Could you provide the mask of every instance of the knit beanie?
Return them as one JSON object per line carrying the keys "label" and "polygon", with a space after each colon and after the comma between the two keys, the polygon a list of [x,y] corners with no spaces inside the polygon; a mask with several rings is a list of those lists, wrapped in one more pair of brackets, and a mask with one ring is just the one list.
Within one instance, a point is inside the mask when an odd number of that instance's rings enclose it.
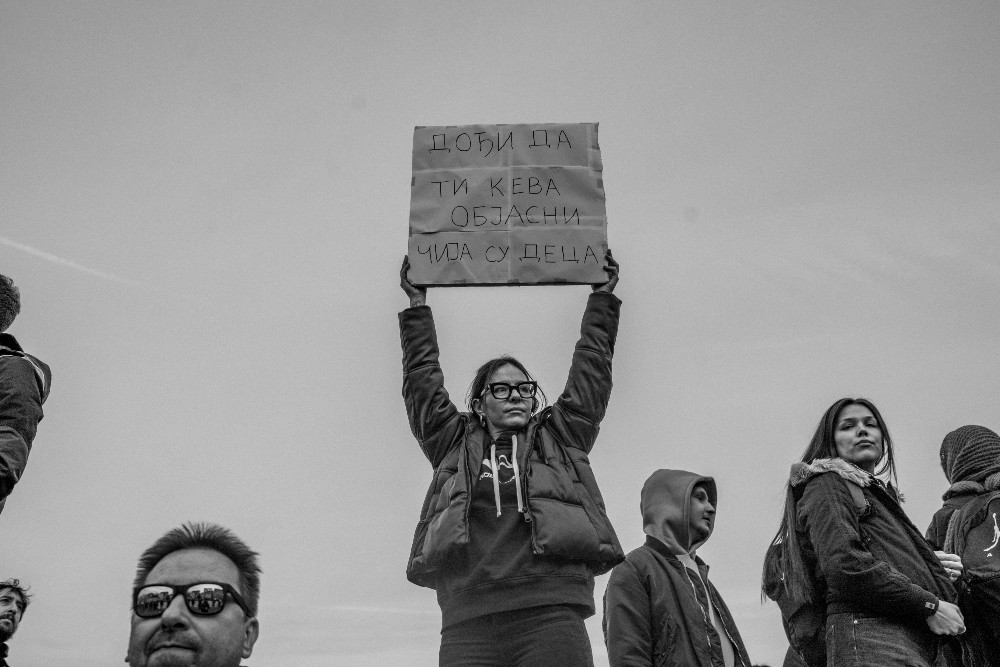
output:
{"label": "knit beanie", "polygon": [[981,493],[988,490],[1000,489],[1000,436],[988,428],[974,425],[965,425],[946,435],[941,445],[940,454],[942,468],[951,486],[944,495],[945,499],[956,495],[972,493]]}

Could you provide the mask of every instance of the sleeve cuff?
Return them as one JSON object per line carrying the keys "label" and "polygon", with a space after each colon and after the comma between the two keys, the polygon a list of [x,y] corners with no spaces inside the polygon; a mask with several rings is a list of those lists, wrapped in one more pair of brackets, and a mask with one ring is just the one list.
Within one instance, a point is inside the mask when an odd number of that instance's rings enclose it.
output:
{"label": "sleeve cuff", "polygon": [[940,600],[936,598],[932,601],[924,601],[924,608],[925,614],[928,618],[933,615],[937,612],[940,605]]}

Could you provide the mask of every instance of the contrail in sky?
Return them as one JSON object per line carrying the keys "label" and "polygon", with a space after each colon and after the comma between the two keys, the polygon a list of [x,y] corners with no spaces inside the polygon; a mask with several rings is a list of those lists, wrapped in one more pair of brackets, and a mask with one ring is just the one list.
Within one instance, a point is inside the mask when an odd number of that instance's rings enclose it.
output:
{"label": "contrail in sky", "polygon": [[73,261],[33,247],[2,236],[0,236],[0,245],[4,245],[38,257],[58,265],[100,278],[120,284],[140,289],[145,291],[169,296],[177,300],[195,304],[208,305],[208,303],[200,299],[174,291],[170,291],[159,288],[131,279],[85,266]]}
{"label": "contrail in sky", "polygon": [[84,266],[75,262],[13,240],[0,236],[0,243],[24,252],[41,258],[62,266],[76,270],[94,276],[135,287],[146,288],[146,286],[140,282]]}

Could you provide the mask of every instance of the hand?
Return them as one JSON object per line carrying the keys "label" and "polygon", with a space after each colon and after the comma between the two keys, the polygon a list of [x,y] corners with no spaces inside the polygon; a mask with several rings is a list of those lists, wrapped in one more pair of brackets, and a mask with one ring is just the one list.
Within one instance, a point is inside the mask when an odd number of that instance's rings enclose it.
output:
{"label": "hand", "polygon": [[941,563],[949,577],[950,581],[954,582],[962,576],[964,569],[961,559],[957,554],[951,554],[941,551],[934,551],[935,554]]}
{"label": "hand", "polygon": [[931,616],[926,619],[926,623],[934,634],[941,635],[959,635],[964,633],[966,629],[963,616],[959,608],[954,604],[941,600],[937,611]]}
{"label": "hand", "polygon": [[413,284],[408,277],[408,271],[410,267],[408,256],[404,256],[400,273],[400,286],[409,298],[411,307],[423,305],[426,303],[426,289]]}
{"label": "hand", "polygon": [[603,292],[612,293],[617,285],[619,278],[619,265],[612,256],[610,249],[607,249],[605,257],[608,265],[603,269],[608,273],[609,277],[607,282],[600,284],[596,284],[592,287],[594,292]]}

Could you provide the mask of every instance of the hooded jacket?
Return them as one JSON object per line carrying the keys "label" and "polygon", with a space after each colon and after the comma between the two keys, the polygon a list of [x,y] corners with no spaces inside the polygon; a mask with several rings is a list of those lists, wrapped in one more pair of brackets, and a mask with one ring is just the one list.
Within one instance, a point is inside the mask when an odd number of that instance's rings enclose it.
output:
{"label": "hooded jacket", "polygon": [[[796,525],[805,565],[812,571],[821,590],[826,590],[827,613],[862,612],[910,623],[925,629],[925,619],[936,611],[938,600],[956,601],[956,591],[933,551],[903,511],[896,490],[838,457],[793,465],[789,483],[796,499]],[[840,478],[848,479],[861,487],[869,507],[860,517],[847,486]]]}
{"label": "hooded jacket", "polygon": [[[751,663],[733,619],[720,594],[708,578],[708,566],[695,555],[695,550],[709,538],[694,543],[690,532],[692,495],[697,485],[705,484],[713,508],[717,503],[717,490],[713,478],[677,470],[659,470],[643,486],[640,504],[647,536],[645,544],[628,554],[624,562],[613,570],[605,594],[603,628],[611,667],[721,667],[725,666],[722,642],[728,642],[733,647],[735,666],[750,667]],[[696,565],[712,608],[708,610],[698,592],[699,583],[685,564],[685,560]],[[727,637],[720,636],[711,620],[714,612]]]}
{"label": "hooded jacket", "polygon": [[39,422],[43,416],[42,405],[48,397],[52,374],[48,366],[33,356],[24,352],[14,337],[6,333],[0,333],[0,512],[2,512],[6,499],[23,474]]}
{"label": "hooded jacket", "polygon": [[[531,417],[525,431],[517,436],[516,456],[524,520],[530,528],[530,547],[536,561],[545,560],[551,578],[577,579],[587,598],[586,604],[593,613],[593,575],[606,572],[624,557],[587,458],[596,440],[612,387],[611,369],[621,301],[612,294],[599,292],[590,294],[565,389],[554,404]],[[407,568],[407,578],[415,584],[433,588],[448,595],[475,594],[476,590],[448,590],[458,564],[465,564],[470,542],[470,513],[476,473],[490,448],[490,437],[477,418],[456,408],[445,389],[433,319],[429,306],[408,307],[398,315],[403,356],[403,395],[411,430],[434,470],[414,536]],[[525,588],[544,577],[534,573],[515,582]],[[480,590],[490,585],[501,593],[505,581],[480,581]],[[538,604],[562,603],[558,600]]]}

